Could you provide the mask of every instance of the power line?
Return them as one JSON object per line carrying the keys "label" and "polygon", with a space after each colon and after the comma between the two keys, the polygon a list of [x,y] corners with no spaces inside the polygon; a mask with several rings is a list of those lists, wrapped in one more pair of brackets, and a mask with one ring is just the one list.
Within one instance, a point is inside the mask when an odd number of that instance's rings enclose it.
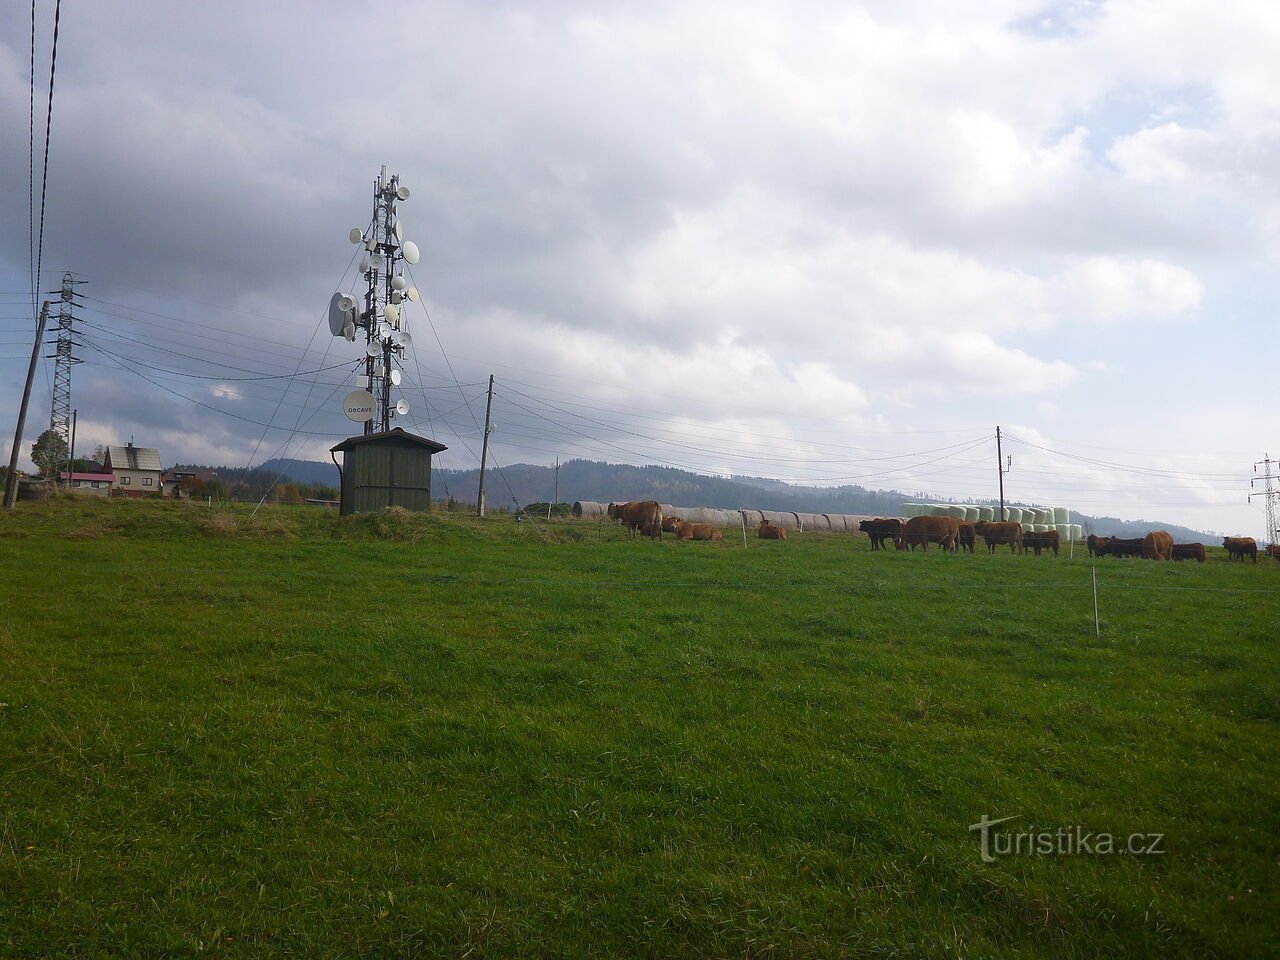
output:
{"label": "power line", "polygon": [[41,284],[44,231],[52,114],[53,110],[60,17],[60,0],[56,0],[55,7],[49,86],[44,152],[38,241],[33,299]]}

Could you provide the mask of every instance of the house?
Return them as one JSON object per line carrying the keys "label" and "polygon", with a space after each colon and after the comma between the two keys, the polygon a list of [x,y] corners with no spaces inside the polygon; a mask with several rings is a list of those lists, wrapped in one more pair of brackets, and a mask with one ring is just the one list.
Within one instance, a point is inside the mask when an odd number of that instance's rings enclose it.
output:
{"label": "house", "polygon": [[177,498],[193,496],[203,489],[206,484],[217,479],[217,472],[207,468],[180,467],[176,466],[162,474],[162,481],[166,492]]}
{"label": "house", "polygon": [[107,471],[114,475],[113,494],[132,497],[162,494],[162,469],[158,451],[154,448],[135,447],[132,442],[124,446],[109,446],[105,466]]}
{"label": "house", "polygon": [[62,471],[59,476],[60,482],[68,488],[82,492],[108,497],[115,479],[114,474],[107,472],[74,472]]}

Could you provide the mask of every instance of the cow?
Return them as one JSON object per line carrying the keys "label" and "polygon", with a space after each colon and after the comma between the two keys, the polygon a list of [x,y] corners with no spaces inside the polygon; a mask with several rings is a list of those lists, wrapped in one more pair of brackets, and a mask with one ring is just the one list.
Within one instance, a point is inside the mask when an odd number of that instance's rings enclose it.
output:
{"label": "cow", "polygon": [[621,504],[610,503],[607,511],[610,518],[616,519],[625,525],[633,538],[644,526],[652,524],[658,527],[657,539],[662,540],[662,523],[663,517],[661,507],[656,501],[633,501]]}
{"label": "cow", "polygon": [[968,522],[960,522],[958,528],[958,534],[957,543],[958,549],[962,552],[967,549],[970,554],[975,553],[976,537],[976,524]]}
{"label": "cow", "polygon": [[1004,544],[1009,545],[1011,552],[1016,553],[1022,549],[1023,537],[1022,525],[1018,522],[1005,521],[1001,522],[982,521],[975,523],[975,533],[983,538],[991,554],[995,554],[997,545]]}
{"label": "cow", "polygon": [[1039,532],[1031,531],[1023,531],[1023,550],[1024,554],[1033,549],[1035,556],[1040,556],[1042,550],[1052,550],[1054,556],[1058,556],[1060,548],[1060,536],[1057,530]]}
{"label": "cow", "polygon": [[1101,547],[1105,545],[1105,554],[1118,557],[1139,557],[1143,555],[1144,538],[1127,538],[1123,539],[1112,536],[1106,539],[1105,544],[1100,544],[1100,550],[1099,555],[1104,555]]}
{"label": "cow", "polygon": [[873,520],[864,520],[859,523],[859,530],[869,535],[873,551],[884,548],[884,542],[888,539],[896,539],[901,532],[902,522],[898,519],[877,518]]}
{"label": "cow", "polygon": [[944,551],[955,552],[958,536],[959,520],[953,517],[921,516],[909,518],[902,526],[897,542],[913,547],[918,543],[926,552],[928,542],[937,542]]}
{"label": "cow", "polygon": [[1097,551],[1102,539],[1093,534],[1089,534],[1086,539],[1086,543],[1089,556],[1093,557],[1102,555]]}
{"label": "cow", "polygon": [[691,523],[677,518],[675,525],[675,531],[677,539],[682,541],[689,540],[712,541],[722,540],[723,536],[719,528],[712,524],[704,523]]}
{"label": "cow", "polygon": [[1147,559],[1162,560],[1170,560],[1172,555],[1173,540],[1171,535],[1166,531],[1161,530],[1149,532],[1143,539],[1142,550],[1142,556]]}
{"label": "cow", "polygon": [[1223,546],[1227,549],[1230,559],[1239,559],[1243,562],[1247,556],[1251,556],[1255,565],[1257,561],[1257,545],[1255,539],[1251,537],[1224,537]]}
{"label": "cow", "polygon": [[761,539],[771,539],[784,541],[787,539],[786,532],[784,528],[772,525],[767,519],[763,519],[758,529],[758,537]]}
{"label": "cow", "polygon": [[675,525],[677,518],[674,516],[664,516],[661,525],[663,533],[675,533]]}
{"label": "cow", "polygon": [[645,523],[639,529],[640,535],[652,538],[656,538],[660,539],[662,535],[663,529],[661,524],[649,523]]}
{"label": "cow", "polygon": [[1172,559],[1176,561],[1187,560],[1195,560],[1201,563],[1205,563],[1205,549],[1203,544],[1199,543],[1190,543],[1186,544],[1174,544],[1172,548]]}

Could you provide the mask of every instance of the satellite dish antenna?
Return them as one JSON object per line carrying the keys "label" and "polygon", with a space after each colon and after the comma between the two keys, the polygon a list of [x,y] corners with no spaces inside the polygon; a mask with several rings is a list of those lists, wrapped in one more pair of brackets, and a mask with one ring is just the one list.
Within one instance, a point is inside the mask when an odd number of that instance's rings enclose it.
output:
{"label": "satellite dish antenna", "polygon": [[393,332],[390,324],[386,322],[380,322],[377,327],[377,331],[378,337],[384,340],[387,340],[391,338]]}
{"label": "satellite dish antenna", "polygon": [[358,244],[362,242],[363,238],[362,231],[357,227],[353,227],[349,234],[349,239],[352,244]]}
{"label": "satellite dish antenna", "polygon": [[403,241],[403,228],[402,223],[397,220],[393,229],[397,241]]}
{"label": "satellite dish antenna", "polygon": [[409,188],[403,185],[398,185],[396,192],[396,196],[401,200],[408,200],[411,194]]}
{"label": "satellite dish antenna", "polygon": [[339,295],[337,302],[339,309],[345,312],[354,310],[356,306],[356,301],[349,295]]}
{"label": "satellite dish antenna", "polygon": [[349,319],[343,328],[342,335],[349,341],[355,341],[355,324]]}
{"label": "satellite dish antenna", "polygon": [[359,269],[362,274],[368,272],[370,268],[369,260],[367,256],[362,256],[359,266]]}
{"label": "satellite dish antenna", "polygon": [[397,274],[392,279],[392,288],[396,291],[402,291],[407,287],[407,282],[403,274]]}
{"label": "satellite dish antenna", "polygon": [[400,369],[393,369],[390,374],[390,378],[392,385],[398,386],[402,380],[402,375]]}
{"label": "satellite dish antenna", "polygon": [[355,422],[366,422],[373,419],[376,409],[376,405],[373,395],[366,390],[357,390],[349,393],[344,400],[344,413],[351,420]]}
{"label": "satellite dish antenna", "polygon": [[397,401],[395,408],[396,415],[403,416],[409,412],[409,405],[403,398]]}
{"label": "satellite dish antenna", "polygon": [[417,302],[419,299],[419,293],[416,287],[411,286],[407,289],[405,294],[408,300],[412,302]]}
{"label": "satellite dish antenna", "polygon": [[406,331],[399,331],[399,340],[398,347],[407,348],[412,345],[412,337],[410,333]]}
{"label": "satellite dish antenna", "polygon": [[419,250],[416,244],[410,240],[403,243],[402,249],[405,261],[411,265],[418,264],[420,257]]}
{"label": "satellite dish antenna", "polygon": [[384,315],[389,323],[393,324],[397,324],[400,318],[399,309],[393,304],[389,303],[384,308]]}
{"label": "satellite dish antenna", "polygon": [[374,341],[369,341],[366,347],[366,354],[370,357],[377,357],[381,352],[381,348],[380,344]]}
{"label": "satellite dish antenna", "polygon": [[348,321],[347,310],[343,305],[344,295],[336,292],[331,299],[328,314],[330,330],[333,336],[341,336],[344,328]]}
{"label": "satellite dish antenna", "polygon": [[382,255],[378,253],[374,253],[370,258],[370,262],[373,269],[377,270],[381,268],[383,261]]}

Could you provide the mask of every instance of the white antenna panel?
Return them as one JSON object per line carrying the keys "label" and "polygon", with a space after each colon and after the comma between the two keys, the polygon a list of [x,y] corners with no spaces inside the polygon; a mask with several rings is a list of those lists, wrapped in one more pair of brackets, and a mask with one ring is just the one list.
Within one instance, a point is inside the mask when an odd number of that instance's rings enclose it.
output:
{"label": "white antenna panel", "polygon": [[405,261],[411,265],[415,265],[419,262],[420,256],[419,250],[416,244],[411,241],[404,241],[402,248],[403,254]]}
{"label": "white antenna panel", "polygon": [[362,242],[363,238],[362,231],[358,228],[352,228],[349,234],[349,239],[352,244],[358,244]]}
{"label": "white antenna panel", "polygon": [[411,286],[406,291],[406,298],[412,302],[417,302],[419,299],[419,293],[416,287]]}

